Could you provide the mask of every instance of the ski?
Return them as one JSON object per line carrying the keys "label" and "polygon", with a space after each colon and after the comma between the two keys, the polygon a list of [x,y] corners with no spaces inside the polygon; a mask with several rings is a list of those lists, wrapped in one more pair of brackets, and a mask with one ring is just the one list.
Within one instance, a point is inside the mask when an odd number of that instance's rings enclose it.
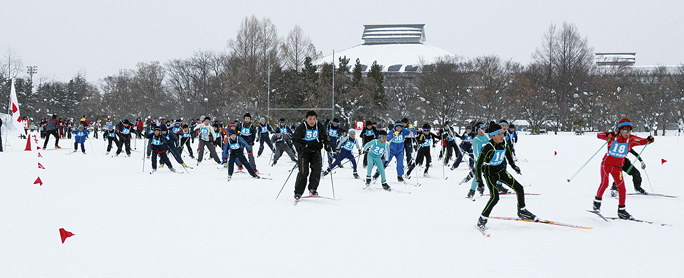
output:
{"label": "ski", "polygon": [[632,221],[641,223],[645,223],[650,224],[664,226],[671,226],[671,224],[658,223],[656,222],[639,219],[623,219],[616,217],[606,217],[607,219],[614,220],[619,220]]}
{"label": "ski", "polygon": [[307,198],[316,198],[332,200],[340,200],[338,199],[317,195],[310,195],[306,196],[303,196],[301,197],[302,199]]}
{"label": "ski", "polygon": [[475,228],[483,234],[481,235],[487,236],[485,237],[489,237],[492,235],[488,233],[487,233],[485,229],[482,229],[476,225],[475,224]]}
{"label": "ski", "polygon": [[[542,194],[537,193],[526,193],[523,195],[530,196],[538,196]],[[502,195],[516,195],[516,193],[514,192],[510,192],[508,193],[499,193],[500,197]],[[490,195],[488,192],[487,194],[483,194],[482,196],[490,196]]]}
{"label": "ski", "polygon": [[586,210],[589,212],[596,215],[605,221],[608,222],[608,219],[605,217],[599,212],[591,210]]}
{"label": "ski", "polygon": [[380,191],[379,190],[385,191],[398,193],[405,194],[411,194],[411,192],[409,191],[405,191],[399,190],[392,188],[387,189],[372,187],[366,187],[363,189],[368,190]]}
{"label": "ski", "polygon": [[659,197],[674,198],[678,198],[679,196],[670,195],[655,193],[648,193],[644,194],[640,193],[627,193],[627,195],[636,196],[648,196]]}
{"label": "ski", "polygon": [[577,225],[563,223],[555,221],[545,220],[531,220],[523,219],[515,217],[500,217],[490,216],[489,218],[493,219],[506,220],[518,221],[536,223],[547,224],[566,227],[572,228],[585,229],[592,229],[592,227],[581,226]]}

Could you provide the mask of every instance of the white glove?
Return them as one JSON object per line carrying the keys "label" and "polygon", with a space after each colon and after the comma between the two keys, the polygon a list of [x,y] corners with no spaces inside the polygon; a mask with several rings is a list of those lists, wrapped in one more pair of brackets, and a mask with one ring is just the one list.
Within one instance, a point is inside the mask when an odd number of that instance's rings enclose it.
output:
{"label": "white glove", "polygon": [[644,169],[646,168],[646,164],[642,161],[641,162],[641,168]]}

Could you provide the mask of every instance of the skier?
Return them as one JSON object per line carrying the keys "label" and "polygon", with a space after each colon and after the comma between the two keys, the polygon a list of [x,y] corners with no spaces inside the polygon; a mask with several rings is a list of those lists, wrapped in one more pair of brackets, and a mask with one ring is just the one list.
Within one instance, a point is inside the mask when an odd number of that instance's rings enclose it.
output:
{"label": "skier", "polygon": [[116,155],[118,156],[122,151],[122,147],[126,146],[125,147],[125,150],[128,157],[131,155],[130,142],[133,131],[134,133],[133,127],[129,121],[128,119],[124,119],[123,123],[124,124],[120,126],[118,134],[119,136],[119,141],[117,150]]}
{"label": "skier", "polygon": [[383,189],[391,191],[390,187],[387,183],[386,177],[384,169],[387,163],[383,162],[385,157],[387,156],[387,152],[390,147],[387,141],[387,132],[383,130],[377,131],[377,138],[364,145],[363,150],[363,154],[370,154],[367,156],[368,164],[365,185],[367,189],[370,186],[372,169],[373,169],[374,164],[377,168],[377,173],[380,175]]}
{"label": "skier", "polygon": [[406,157],[406,165],[412,165],[413,163],[412,159],[413,143],[415,140],[416,133],[414,128],[412,124],[409,124],[409,120],[407,118],[403,118],[401,121],[403,129],[407,129],[409,130],[409,134],[405,136],[404,143],[404,153]]}
{"label": "skier", "polygon": [[422,132],[417,138],[418,150],[417,152],[416,163],[410,165],[406,176],[410,176],[412,172],[416,165],[420,165],[423,163],[423,159],[425,159],[425,165],[424,176],[427,177],[431,162],[431,155],[430,151],[433,140],[440,140],[439,136],[431,132],[431,126],[426,122],[422,127]]}
{"label": "skier", "polygon": [[117,133],[114,128],[114,127],[112,124],[108,125],[108,129],[105,137],[108,141],[108,146],[106,150],[106,155],[110,155],[109,154],[112,148],[112,141],[117,147],[118,150],[119,146],[119,142],[117,138]]}
{"label": "skier", "polygon": [[[239,135],[247,142],[250,147],[250,149],[253,148],[255,137],[257,134],[257,130],[255,126],[251,122],[251,117],[250,113],[246,113],[243,117],[243,122],[238,124],[236,128]],[[258,173],[257,167],[254,158],[253,153],[249,151],[248,156],[249,162],[255,173]]]}
{"label": "skier", "polygon": [[57,115],[55,114],[56,115],[52,115],[51,119],[47,121],[45,129],[45,139],[43,147],[43,149],[46,149],[48,143],[51,135],[55,138],[55,149],[61,149],[61,148],[58,144],[60,138],[58,129],[59,127],[59,123],[57,119],[56,120]]}
{"label": "skier", "polygon": [[270,166],[275,166],[278,160],[282,155],[283,152],[286,152],[293,162],[297,163],[294,153],[288,145],[291,140],[288,135],[284,135],[278,128],[274,130],[274,134],[271,139],[275,144],[275,148],[272,165]]}
{"label": "skier", "polygon": [[[277,127],[281,132],[283,137],[288,137],[291,139],[293,135],[293,131],[289,126],[288,127],[284,118],[280,118],[279,122],[279,126]],[[295,152],[295,149],[292,141],[290,139],[288,143],[288,145],[293,152]]]}
{"label": "skier", "polygon": [[619,195],[618,217],[621,219],[635,219],[625,210],[626,192],[624,182],[622,178],[622,168],[625,163],[625,158],[628,152],[634,147],[648,144],[654,142],[654,138],[650,135],[645,139],[631,134],[633,126],[632,122],[628,118],[624,118],[619,121],[617,126],[618,132],[613,131],[609,132],[599,133],[596,137],[602,140],[608,140],[608,152],[605,154],[601,164],[601,182],[593,203],[593,210],[599,213],[603,194],[608,186],[608,178],[610,174],[616,183]]}
{"label": "skier", "polygon": [[516,133],[513,125],[514,132],[509,131],[511,128],[507,120],[502,119],[499,124],[504,131],[504,140],[507,144],[511,145],[511,150],[514,158],[517,162],[517,159],[515,155],[515,143],[517,143],[517,131]]}
{"label": "skier", "polygon": [[521,174],[519,167],[515,165],[512,154],[510,145],[504,143],[504,130],[496,122],[491,122],[487,131],[491,139],[482,149],[477,161],[476,172],[476,178],[479,185],[483,185],[482,176],[484,175],[490,193],[490,197],[477,223],[478,228],[482,230],[486,229],[485,225],[492,210],[499,200],[499,193],[495,186],[498,180],[509,186],[516,192],[518,211],[517,213],[519,218],[527,220],[537,220],[536,216],[525,208],[525,199],[523,186],[510,175],[506,170],[507,165],[506,160],[517,173]]}
{"label": "skier", "polygon": [[[639,171],[632,164],[629,159],[625,159],[622,169],[626,174],[632,176],[633,183],[635,191],[641,194],[647,195],[648,193],[641,187],[642,179]],[[630,153],[634,155],[640,162],[642,170],[646,168],[646,164],[635,150],[631,148]],[[611,188],[611,197],[617,197],[618,195],[617,187],[615,182],[613,182]]]}
{"label": "skier", "polygon": [[386,164],[389,164],[392,160],[392,158],[396,158],[397,163],[396,164],[397,178],[399,182],[404,182],[403,176],[404,174],[403,156],[404,150],[404,138],[410,134],[410,132],[408,129],[404,129],[401,122],[396,122],[394,125],[394,131],[388,135],[387,141],[390,141],[389,157]]}
{"label": "skier", "polygon": [[450,168],[452,171],[458,167],[462,161],[466,153],[470,157],[469,164],[471,170],[474,166],[474,160],[472,146],[472,140],[474,135],[472,132],[472,128],[469,124],[465,129],[466,130],[463,135],[455,135],[463,141],[460,145],[460,149],[462,153],[456,160],[454,164]]}
{"label": "skier", "polygon": [[167,155],[165,146],[166,142],[166,138],[161,133],[161,128],[156,126],[153,129],[153,133],[147,135],[146,138],[150,140],[151,144],[152,154],[151,161],[152,159],[152,172],[156,172],[157,168],[157,156],[161,157],[160,158],[160,164],[168,165],[170,171],[176,172],[169,160]]}
{"label": "skier", "polygon": [[86,131],[82,125],[80,125],[77,130],[72,132],[74,135],[74,151],[72,152],[77,152],[78,148],[79,143],[80,144],[83,154],[86,154],[84,145],[87,135],[88,137],[89,132],[87,130]]}
{"label": "skier", "polygon": [[257,140],[259,143],[259,150],[256,158],[260,157],[263,152],[264,148],[264,143],[266,143],[271,150],[273,152],[274,152],[274,148],[271,141],[269,137],[269,132],[272,133],[274,132],[273,128],[266,122],[265,118],[260,118],[260,122],[258,130],[259,130],[259,138],[258,136]]}
{"label": "skier", "polygon": [[236,159],[240,160],[247,170],[251,176],[257,179],[261,179],[255,172],[245,157],[243,149],[246,148],[249,154],[251,155],[252,151],[251,147],[242,137],[238,137],[236,130],[230,130],[228,139],[226,143],[223,148],[222,157],[226,157],[228,162],[224,163],[224,167],[228,166],[228,182],[231,179],[233,172],[235,161]]}
{"label": "skier", "polygon": [[332,154],[337,152],[337,146],[338,136],[340,136],[339,126],[339,122],[338,118],[334,118],[331,123],[331,124],[327,126],[327,130],[328,136],[330,140],[330,147],[331,151],[328,152],[328,159],[329,169],[332,164],[335,157],[336,156]]}
{"label": "skier", "polygon": [[443,150],[440,154],[440,158],[445,155],[443,163],[444,163],[444,166],[448,166],[453,152],[455,152],[458,157],[460,153],[456,144],[454,134],[450,127],[445,123],[441,131],[440,135],[442,142]]}
{"label": "skier", "polygon": [[322,164],[321,149],[325,148],[328,152],[331,150],[327,133],[324,125],[317,121],[317,114],[313,111],[308,111],[305,117],[305,121],[297,127],[292,138],[294,144],[297,150],[298,156],[298,162],[299,172],[297,176],[295,187],[294,196],[297,200],[301,198],[307,185],[307,177],[309,181],[308,188],[311,195],[318,196],[317,190],[320,180]]}
{"label": "skier", "polygon": [[[173,133],[178,138],[182,138],[183,133],[183,129],[181,125],[181,121],[180,120],[176,120],[174,123],[174,124],[170,129],[172,134]],[[174,143],[178,144],[175,146],[178,148],[180,148],[180,140],[178,140]]]}
{"label": "skier", "polygon": [[[360,136],[363,141],[361,142],[364,146],[369,142],[377,138],[377,129],[376,129],[371,121],[367,120],[365,123],[365,127]],[[366,168],[367,166],[367,154],[368,153],[364,154],[363,163],[363,167]]]}
{"label": "skier", "polygon": [[182,134],[180,137],[179,152],[182,153],[185,146],[186,147],[187,145],[188,154],[189,152],[189,158],[194,159],[192,148],[190,142],[192,138],[192,133],[189,128],[188,124],[183,124],[182,129]]}
{"label": "skier", "polygon": [[[159,129],[161,130],[161,134],[165,139],[165,147],[168,152],[174,157],[176,161],[184,167],[187,167],[182,158],[181,155],[176,146],[177,144],[178,138],[173,132],[169,132],[167,126],[163,126]],[[163,164],[160,165],[163,167]]]}
{"label": "skier", "polygon": [[345,136],[340,139],[336,148],[340,150],[339,154],[337,154],[336,158],[332,165],[328,167],[326,171],[323,172],[323,176],[325,176],[331,172],[337,165],[340,165],[340,162],[345,158],[350,160],[352,164],[353,170],[353,174],[354,178],[358,179],[357,167],[354,155],[353,156],[352,152],[355,146],[359,153],[360,154],[362,152],[358,142],[355,137],[356,132],[354,129],[350,129],[347,136]]}
{"label": "skier", "polygon": [[221,164],[221,160],[219,158],[216,153],[215,147],[212,142],[216,136],[214,129],[210,125],[211,118],[207,116],[203,119],[203,124],[195,126],[195,130],[199,130],[199,137],[198,156],[197,165],[199,165],[203,159],[204,149],[205,145],[208,150],[211,158],[213,158],[216,163]]}
{"label": "skier", "polygon": [[[482,148],[487,145],[490,139],[485,135],[485,131],[486,127],[484,123],[479,122],[474,125],[477,131],[477,135],[472,141],[473,151],[475,159],[479,158]],[[482,197],[484,190],[484,186],[478,186],[477,179],[473,179],[470,190],[467,195],[467,198],[474,198],[476,188]],[[471,170],[467,177],[463,181],[462,183],[466,183],[468,180],[472,179],[475,175],[475,169],[471,169]]]}

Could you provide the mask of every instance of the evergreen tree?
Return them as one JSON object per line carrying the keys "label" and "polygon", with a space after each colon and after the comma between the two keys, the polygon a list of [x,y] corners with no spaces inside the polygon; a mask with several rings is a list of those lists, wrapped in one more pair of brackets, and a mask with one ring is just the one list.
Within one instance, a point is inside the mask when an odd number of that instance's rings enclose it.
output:
{"label": "evergreen tree", "polygon": [[352,79],[354,84],[358,84],[359,82],[362,78],[362,66],[359,59],[357,57],[356,62],[353,68],[352,75]]}
{"label": "evergreen tree", "polygon": [[337,73],[342,74],[349,73],[349,66],[348,66],[350,59],[345,56],[338,58],[339,62],[339,65],[337,69]]}

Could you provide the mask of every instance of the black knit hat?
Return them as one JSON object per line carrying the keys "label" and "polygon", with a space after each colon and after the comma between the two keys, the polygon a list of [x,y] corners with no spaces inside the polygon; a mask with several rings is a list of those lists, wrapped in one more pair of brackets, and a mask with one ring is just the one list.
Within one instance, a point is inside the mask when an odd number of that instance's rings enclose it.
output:
{"label": "black knit hat", "polygon": [[424,129],[429,129],[432,127],[427,123],[426,123],[421,127]]}
{"label": "black knit hat", "polygon": [[494,135],[490,133],[494,133],[498,131],[503,131],[500,125],[494,122],[490,122],[489,126],[486,131],[488,134],[492,135]]}

